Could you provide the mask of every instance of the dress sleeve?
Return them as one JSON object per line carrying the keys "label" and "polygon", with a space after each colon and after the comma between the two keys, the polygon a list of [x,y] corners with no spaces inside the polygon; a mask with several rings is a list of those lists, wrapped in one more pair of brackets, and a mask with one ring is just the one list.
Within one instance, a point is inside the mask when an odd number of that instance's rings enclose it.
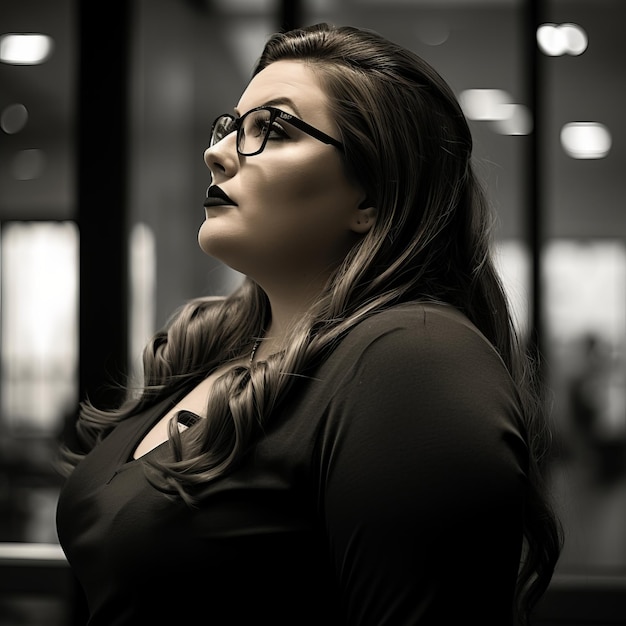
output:
{"label": "dress sleeve", "polygon": [[321,505],[338,585],[351,626],[458,624],[473,622],[502,626],[510,623],[512,598],[520,554],[526,448],[518,429],[517,394],[500,358],[479,333],[461,324],[451,324],[425,318],[423,322],[383,332],[362,345],[351,372],[331,401],[321,447],[320,476]]}

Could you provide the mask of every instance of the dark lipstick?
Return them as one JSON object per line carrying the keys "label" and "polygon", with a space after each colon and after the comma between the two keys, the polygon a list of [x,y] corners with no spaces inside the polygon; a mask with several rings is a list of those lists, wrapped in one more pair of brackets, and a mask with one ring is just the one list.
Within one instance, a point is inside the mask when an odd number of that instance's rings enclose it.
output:
{"label": "dark lipstick", "polygon": [[227,205],[236,206],[236,204],[221,188],[216,185],[211,185],[207,190],[206,194],[206,198],[203,204],[204,207],[215,206],[222,206]]}

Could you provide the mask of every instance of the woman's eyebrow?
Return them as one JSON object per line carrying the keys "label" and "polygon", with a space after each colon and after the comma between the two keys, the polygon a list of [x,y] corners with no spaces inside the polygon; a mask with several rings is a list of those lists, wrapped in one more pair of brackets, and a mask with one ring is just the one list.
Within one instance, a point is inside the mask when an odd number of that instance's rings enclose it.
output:
{"label": "woman's eyebrow", "polygon": [[[290,98],[286,97],[278,97],[265,102],[259,106],[273,106],[288,105],[294,112],[299,118],[301,115],[296,105]],[[233,110],[237,116],[239,116],[239,112],[236,106]],[[254,108],[259,108],[257,107],[251,107]]]}

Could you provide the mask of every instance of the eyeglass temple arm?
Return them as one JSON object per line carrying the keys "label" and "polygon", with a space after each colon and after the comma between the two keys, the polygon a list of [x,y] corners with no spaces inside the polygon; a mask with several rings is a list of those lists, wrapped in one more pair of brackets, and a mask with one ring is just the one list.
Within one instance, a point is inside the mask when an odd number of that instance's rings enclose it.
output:
{"label": "eyeglass temple arm", "polygon": [[280,117],[289,123],[324,143],[333,145],[343,151],[343,145],[337,140],[296,117],[285,115],[278,115]]}

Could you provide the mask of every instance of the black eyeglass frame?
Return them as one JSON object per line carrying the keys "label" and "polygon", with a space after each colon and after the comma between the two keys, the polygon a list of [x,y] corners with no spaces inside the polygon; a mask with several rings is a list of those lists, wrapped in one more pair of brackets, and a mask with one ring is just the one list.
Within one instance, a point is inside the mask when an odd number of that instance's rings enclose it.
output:
{"label": "black eyeglass frame", "polygon": [[[231,119],[234,123],[234,128],[228,133],[233,132],[237,133],[236,145],[238,154],[242,156],[252,156],[260,154],[265,149],[269,136],[271,127],[277,118],[288,123],[314,138],[326,144],[332,145],[342,151],[345,149],[339,141],[291,114],[272,106],[260,106],[250,110],[240,117],[236,117],[227,113],[218,116],[213,123],[211,130],[210,146],[212,147],[228,135],[225,135],[216,141],[214,141],[214,134],[217,122],[225,117]],[[270,118],[268,124],[268,130],[265,135],[259,149],[250,153],[242,152],[239,147],[240,143],[240,135],[243,123],[247,116],[261,110],[266,110],[270,112]]]}

